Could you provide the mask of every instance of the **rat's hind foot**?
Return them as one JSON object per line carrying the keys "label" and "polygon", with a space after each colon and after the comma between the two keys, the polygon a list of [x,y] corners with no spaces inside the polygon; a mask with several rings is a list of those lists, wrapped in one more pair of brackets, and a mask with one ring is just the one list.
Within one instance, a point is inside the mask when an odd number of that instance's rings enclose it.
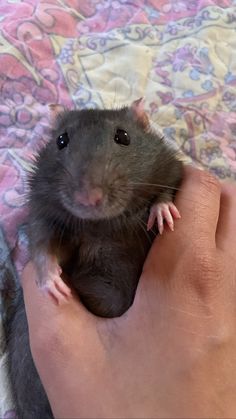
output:
{"label": "rat's hind foot", "polygon": [[151,230],[155,223],[156,218],[157,219],[158,229],[160,234],[162,234],[164,229],[164,220],[172,231],[174,230],[174,219],[178,219],[181,218],[179,211],[173,203],[174,202],[170,202],[166,203],[156,203],[152,205],[147,225],[147,231]]}
{"label": "rat's hind foot", "polygon": [[52,271],[48,273],[48,277],[45,283],[43,284],[42,289],[44,291],[52,297],[57,304],[61,303],[66,302],[67,298],[71,295],[71,291],[70,289],[65,283],[60,276],[62,272],[61,267],[60,269],[59,265],[55,265],[55,269]]}
{"label": "rat's hind foot", "polygon": [[57,304],[64,303],[71,294],[71,290],[66,284],[60,276],[62,274],[62,270],[58,263],[56,256],[48,255],[45,251],[37,254],[34,261],[37,269],[38,274],[36,278],[36,282],[39,288],[47,294],[51,296]]}

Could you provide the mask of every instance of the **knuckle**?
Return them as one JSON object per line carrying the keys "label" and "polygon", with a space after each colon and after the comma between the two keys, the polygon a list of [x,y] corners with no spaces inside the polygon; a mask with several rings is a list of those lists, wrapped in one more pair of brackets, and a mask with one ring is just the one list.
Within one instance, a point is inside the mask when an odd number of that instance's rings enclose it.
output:
{"label": "knuckle", "polygon": [[215,271],[215,261],[213,255],[212,256],[209,252],[205,253],[201,252],[198,256],[198,266],[200,270],[200,272],[202,272],[205,274],[210,274]]}
{"label": "knuckle", "polygon": [[196,245],[196,243],[192,244],[189,249],[191,256],[190,261],[191,259],[191,265],[195,267],[193,271],[194,275],[196,273],[201,273],[204,275],[209,272],[213,270],[215,265],[215,257],[214,252],[209,250],[210,249],[203,245],[205,244],[200,240],[199,241]]}
{"label": "knuckle", "polygon": [[214,251],[203,252],[200,248],[198,253],[197,251],[195,254],[194,260],[192,260],[192,266],[195,266],[192,270],[191,280],[194,291],[198,296],[201,300],[207,300],[215,298],[216,292],[218,295],[219,289],[221,286],[221,282],[222,273],[219,264],[217,263],[216,256]]}
{"label": "knuckle", "polygon": [[208,340],[211,347],[219,349],[223,348],[231,342],[232,342],[232,338],[234,333],[234,327],[232,331],[232,325],[230,322],[226,323],[225,319],[219,318],[219,316],[216,316],[216,320],[217,320],[214,325],[210,325],[213,329],[213,333],[209,335]]}
{"label": "knuckle", "polygon": [[205,171],[199,171],[198,175],[199,181],[199,182],[207,193],[213,194],[217,194],[219,193],[221,189],[221,185],[218,179],[209,172]]}

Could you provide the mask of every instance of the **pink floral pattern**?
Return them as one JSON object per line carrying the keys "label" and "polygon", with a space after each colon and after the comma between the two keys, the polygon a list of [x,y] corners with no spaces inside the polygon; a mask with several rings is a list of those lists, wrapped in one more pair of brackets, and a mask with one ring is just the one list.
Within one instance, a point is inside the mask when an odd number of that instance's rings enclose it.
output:
{"label": "pink floral pattern", "polygon": [[[34,154],[48,138],[49,126],[47,104],[60,103],[70,107],[101,107],[117,99],[122,105],[141,95],[145,96],[147,110],[153,123],[157,123],[169,139],[177,144],[185,158],[212,170],[218,177],[236,179],[236,60],[234,51],[236,14],[234,0],[80,0],[1,0],[0,5],[0,207],[1,216],[0,225],[0,290],[9,290],[3,279],[6,267],[16,282],[24,260],[24,250],[27,245],[25,226],[27,222],[27,208],[26,203],[27,189],[25,180]],[[5,371],[0,376],[0,417],[14,417],[13,406],[6,382],[1,380]],[[0,301],[0,321],[4,317],[6,300]]]}

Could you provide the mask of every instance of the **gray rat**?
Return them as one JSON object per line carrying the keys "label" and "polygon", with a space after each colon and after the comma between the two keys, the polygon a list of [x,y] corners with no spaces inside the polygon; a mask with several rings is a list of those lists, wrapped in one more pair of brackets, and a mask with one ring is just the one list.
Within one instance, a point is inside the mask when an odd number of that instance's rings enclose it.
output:
{"label": "gray rat", "polygon": [[[181,217],[172,201],[176,190],[181,183],[183,172],[183,165],[178,159],[174,150],[167,145],[163,138],[151,130],[147,116],[143,108],[143,100],[137,100],[131,106],[115,110],[105,110],[89,109],[70,111],[58,111],[57,107],[51,107],[55,118],[50,140],[42,149],[36,158],[34,171],[30,178],[29,209],[30,209],[29,226],[32,257],[38,271],[38,283],[58,304],[69,297],[71,288],[76,291],[83,304],[95,315],[105,317],[116,317],[122,315],[133,303],[138,282],[146,256],[158,229],[162,233],[164,220],[173,230],[173,219]],[[28,331],[22,292],[19,291],[14,311],[8,323],[9,370],[20,418],[48,418],[53,416],[30,353]]]}

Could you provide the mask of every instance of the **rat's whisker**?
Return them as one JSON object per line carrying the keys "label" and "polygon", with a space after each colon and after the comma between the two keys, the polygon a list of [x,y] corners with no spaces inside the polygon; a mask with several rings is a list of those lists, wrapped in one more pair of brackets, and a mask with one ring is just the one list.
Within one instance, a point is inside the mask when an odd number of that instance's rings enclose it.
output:
{"label": "rat's whisker", "polygon": [[143,186],[152,186],[160,188],[172,189],[175,190],[180,191],[183,189],[175,187],[163,184],[150,183],[140,182],[130,182],[130,185]]}
{"label": "rat's whisker", "polygon": [[117,94],[117,80],[116,80],[114,92],[113,103],[112,102],[112,107],[114,110],[116,106],[116,102],[117,96],[116,97]]}
{"label": "rat's whisker", "polygon": [[[122,220],[125,225],[126,229],[130,231],[130,229],[131,229],[137,240],[137,241],[142,249],[143,252],[145,252],[145,245],[144,241],[143,241],[138,233],[136,226],[134,224],[130,224],[128,221],[127,217],[123,216],[123,220]],[[126,237],[125,230],[123,236],[124,244],[126,241]]]}
{"label": "rat's whisker", "polygon": [[67,168],[66,167],[61,161],[58,161],[58,162],[63,169],[65,173],[69,175],[69,176],[73,181],[73,176],[69,169]]}
{"label": "rat's whisker", "polygon": [[146,229],[146,227],[145,223],[137,216],[135,217],[138,223],[138,224],[143,231],[145,235],[148,239],[151,245],[152,241],[152,240]]}

